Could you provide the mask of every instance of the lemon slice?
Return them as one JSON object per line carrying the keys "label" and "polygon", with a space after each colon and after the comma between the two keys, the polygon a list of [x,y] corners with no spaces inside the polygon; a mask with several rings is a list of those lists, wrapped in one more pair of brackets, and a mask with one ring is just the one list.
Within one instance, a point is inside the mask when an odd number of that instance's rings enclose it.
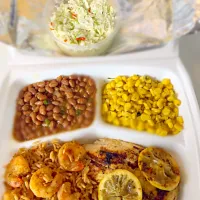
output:
{"label": "lemon slice", "polygon": [[180,181],[180,171],[179,167],[177,163],[171,155],[162,149],[159,148],[149,147],[145,149],[139,154],[138,163],[139,167],[143,174],[150,183],[157,188],[161,189],[162,190],[171,191],[175,189],[178,185]]}
{"label": "lemon slice", "polygon": [[142,190],[141,185],[137,177],[129,171],[121,169],[117,169],[108,174],[106,174],[99,184],[98,193],[98,199],[101,200],[142,200]]}

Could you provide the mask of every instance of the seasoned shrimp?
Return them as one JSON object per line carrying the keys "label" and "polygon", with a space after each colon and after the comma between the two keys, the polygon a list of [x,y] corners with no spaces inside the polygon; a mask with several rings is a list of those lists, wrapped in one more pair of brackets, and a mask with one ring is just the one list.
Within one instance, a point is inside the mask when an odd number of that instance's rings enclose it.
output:
{"label": "seasoned shrimp", "polygon": [[15,197],[13,193],[11,192],[5,192],[3,198],[3,200],[15,200]]}
{"label": "seasoned shrimp", "polygon": [[65,182],[60,188],[57,194],[57,196],[58,200],[79,200],[80,198],[80,193],[76,192],[77,193],[72,193],[71,190],[71,183],[67,182]]}
{"label": "seasoned shrimp", "polygon": [[61,147],[58,153],[58,160],[60,165],[65,169],[69,171],[80,171],[84,168],[84,164],[82,161],[86,153],[86,151],[83,146],[75,142],[67,142]]}
{"label": "seasoned shrimp", "polygon": [[30,170],[30,169],[29,165],[27,161],[24,157],[20,155],[21,156],[17,156],[12,159],[7,167],[5,174],[5,179],[8,184],[12,187],[16,188],[21,186],[23,183],[23,181],[21,177],[27,174]]}
{"label": "seasoned shrimp", "polygon": [[63,182],[63,178],[61,174],[55,172],[51,169],[49,167],[46,167],[39,169],[35,172],[33,174],[30,180],[30,188],[32,192],[33,192],[35,196],[43,198],[51,198],[59,189]]}

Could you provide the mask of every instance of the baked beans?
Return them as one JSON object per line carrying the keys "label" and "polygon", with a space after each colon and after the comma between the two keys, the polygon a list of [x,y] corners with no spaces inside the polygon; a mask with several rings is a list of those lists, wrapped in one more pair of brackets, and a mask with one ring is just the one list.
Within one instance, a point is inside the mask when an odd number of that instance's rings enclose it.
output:
{"label": "baked beans", "polygon": [[96,88],[94,80],[89,77],[85,76],[75,75],[69,76],[60,76],[53,80],[48,80],[32,84],[25,87],[20,91],[17,101],[16,112],[14,123],[13,134],[16,140],[21,141],[31,140],[36,138],[61,132],[89,126],[92,122],[94,118],[95,112],[95,104]]}

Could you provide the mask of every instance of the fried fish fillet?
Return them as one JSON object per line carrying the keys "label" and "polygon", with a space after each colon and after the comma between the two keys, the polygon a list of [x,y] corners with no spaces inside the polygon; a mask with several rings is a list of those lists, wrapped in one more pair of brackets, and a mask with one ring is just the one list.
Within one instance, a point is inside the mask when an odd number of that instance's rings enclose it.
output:
{"label": "fried fish fillet", "polygon": [[[139,154],[145,147],[129,142],[127,142],[120,140],[104,138],[96,140],[93,144],[86,144],[85,147],[88,155],[92,161],[90,168],[92,171],[95,179],[99,181],[103,178],[104,174],[108,173],[115,169],[126,169],[134,173],[138,168],[138,158]],[[160,190],[151,185],[146,179],[146,178],[142,176],[137,178],[146,184],[142,184],[143,188],[143,200],[176,200],[178,195],[178,188],[170,192]]]}

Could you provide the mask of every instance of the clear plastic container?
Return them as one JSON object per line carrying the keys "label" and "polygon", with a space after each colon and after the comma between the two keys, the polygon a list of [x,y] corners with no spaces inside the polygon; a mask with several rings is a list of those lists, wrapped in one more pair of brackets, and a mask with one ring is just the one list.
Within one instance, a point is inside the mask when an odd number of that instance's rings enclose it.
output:
{"label": "clear plastic container", "polygon": [[52,14],[55,10],[56,6],[60,6],[58,5],[64,1],[62,0],[48,0],[45,9],[44,13],[45,21],[45,26],[47,27],[48,31],[52,38],[63,52],[68,55],[73,56],[83,57],[84,56],[93,56],[100,55],[106,52],[107,49],[112,45],[113,41],[117,34],[120,28],[121,17],[120,6],[117,0],[108,0],[108,3],[113,6],[116,12],[116,17],[115,26],[113,31],[108,37],[101,41],[97,43],[88,45],[86,46],[82,46],[75,44],[67,44],[64,42],[55,37],[53,33],[50,31],[49,27],[50,19]]}

